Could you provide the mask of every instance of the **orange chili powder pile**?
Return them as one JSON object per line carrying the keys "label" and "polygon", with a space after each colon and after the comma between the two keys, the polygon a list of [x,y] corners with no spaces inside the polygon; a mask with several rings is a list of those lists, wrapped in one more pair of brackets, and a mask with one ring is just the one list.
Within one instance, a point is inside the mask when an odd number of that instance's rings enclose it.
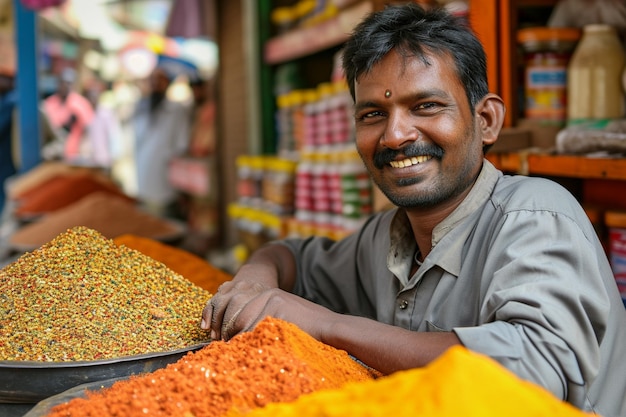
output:
{"label": "orange chili powder pile", "polygon": [[192,253],[152,239],[131,234],[125,234],[114,238],[114,242],[119,245],[123,245],[136,250],[164,264],[170,269],[179,274],[198,286],[207,290],[213,294],[217,292],[218,287],[223,283],[232,279],[231,275],[215,267],[205,260],[198,256]]}
{"label": "orange chili powder pile", "polygon": [[240,334],[228,341],[215,341],[200,350],[186,355],[178,361],[152,373],[136,376],[120,381],[101,391],[87,393],[85,398],[77,398],[53,408],[47,417],[170,416],[200,417],[222,416],[233,408],[242,411],[252,410],[274,402],[284,402],[293,401],[301,395],[325,389],[336,389],[350,382],[371,380],[380,375],[357,363],[345,352],[319,342],[292,324],[278,319],[268,317],[263,320],[250,332]]}

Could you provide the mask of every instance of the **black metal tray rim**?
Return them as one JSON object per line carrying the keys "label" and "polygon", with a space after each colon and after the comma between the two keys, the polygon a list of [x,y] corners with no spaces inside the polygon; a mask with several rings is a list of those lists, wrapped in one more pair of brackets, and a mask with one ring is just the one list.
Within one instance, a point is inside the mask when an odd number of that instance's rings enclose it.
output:
{"label": "black metal tray rim", "polygon": [[205,342],[170,351],[161,351],[128,356],[89,361],[0,361],[0,369],[17,369],[30,368],[34,369],[45,368],[70,368],[90,366],[96,366],[141,360],[146,359],[151,359],[163,356],[175,355],[180,353],[197,351],[211,342]]}

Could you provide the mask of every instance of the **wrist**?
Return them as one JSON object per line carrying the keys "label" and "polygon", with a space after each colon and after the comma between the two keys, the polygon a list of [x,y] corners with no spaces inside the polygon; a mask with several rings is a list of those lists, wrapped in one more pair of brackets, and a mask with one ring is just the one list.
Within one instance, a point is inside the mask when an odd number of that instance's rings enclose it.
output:
{"label": "wrist", "polygon": [[278,287],[278,276],[276,267],[270,263],[251,260],[240,267],[234,279],[244,279],[249,280],[251,277],[255,282],[266,285],[269,287]]}

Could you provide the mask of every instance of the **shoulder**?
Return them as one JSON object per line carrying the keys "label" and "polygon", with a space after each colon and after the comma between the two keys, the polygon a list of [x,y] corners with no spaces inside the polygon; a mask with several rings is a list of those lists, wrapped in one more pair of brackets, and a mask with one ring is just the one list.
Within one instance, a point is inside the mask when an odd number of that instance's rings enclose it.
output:
{"label": "shoulder", "polygon": [[577,206],[579,203],[571,192],[561,185],[556,182],[549,179],[537,177],[530,177],[519,175],[510,176],[505,174],[497,182],[493,192],[491,200],[496,206],[533,210],[552,210],[569,209],[572,205]]}
{"label": "shoulder", "polygon": [[583,230],[586,236],[590,237],[595,233],[587,214],[581,204],[569,190],[554,181],[544,178],[520,176],[504,176],[496,183],[490,202],[493,206],[491,213],[497,217],[501,216],[505,218],[518,220],[523,218],[536,224],[559,224],[558,228],[569,225]]}

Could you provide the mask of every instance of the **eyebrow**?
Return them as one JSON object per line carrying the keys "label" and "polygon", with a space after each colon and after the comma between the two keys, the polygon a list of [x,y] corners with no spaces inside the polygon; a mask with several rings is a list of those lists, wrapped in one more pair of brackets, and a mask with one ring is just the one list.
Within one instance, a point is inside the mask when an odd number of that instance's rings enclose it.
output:
{"label": "eyebrow", "polygon": [[[431,88],[433,89],[424,90],[412,96],[410,100],[415,101],[434,98],[449,99],[450,95],[444,90],[437,88]],[[359,102],[355,103],[354,110],[358,112],[366,108],[370,108],[383,107],[382,100],[376,101],[369,100],[367,101]]]}
{"label": "eyebrow", "polygon": [[380,107],[380,106],[379,102],[371,101],[364,101],[366,102],[355,103],[354,110],[356,112],[358,112],[366,108],[375,107]]}

